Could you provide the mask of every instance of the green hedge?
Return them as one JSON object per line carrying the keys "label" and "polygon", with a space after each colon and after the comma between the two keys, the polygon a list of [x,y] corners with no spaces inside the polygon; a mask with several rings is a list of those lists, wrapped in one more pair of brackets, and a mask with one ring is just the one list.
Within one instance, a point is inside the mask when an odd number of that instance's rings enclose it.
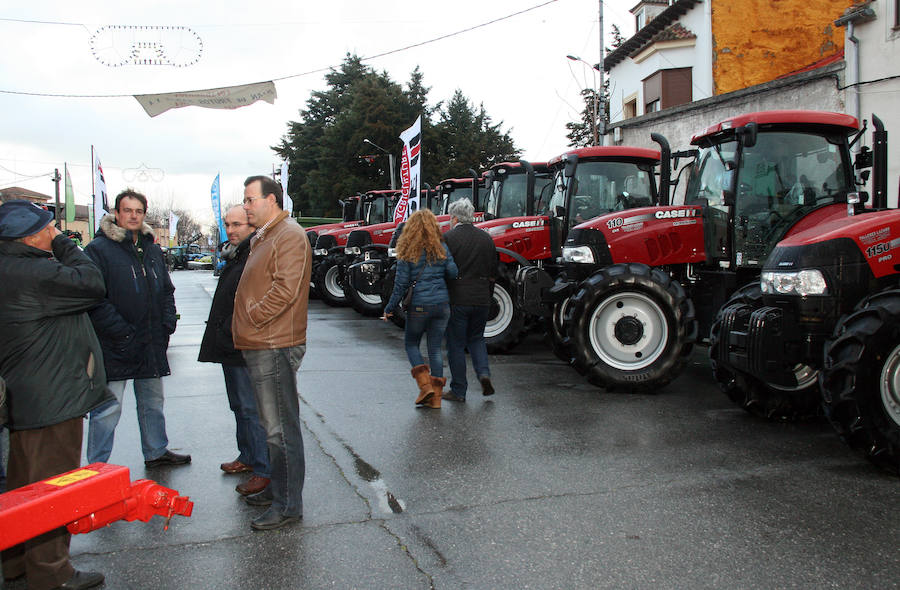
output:
{"label": "green hedge", "polygon": [[318,225],[333,223],[337,223],[341,221],[341,218],[310,217],[301,217],[297,219],[302,227],[310,227]]}

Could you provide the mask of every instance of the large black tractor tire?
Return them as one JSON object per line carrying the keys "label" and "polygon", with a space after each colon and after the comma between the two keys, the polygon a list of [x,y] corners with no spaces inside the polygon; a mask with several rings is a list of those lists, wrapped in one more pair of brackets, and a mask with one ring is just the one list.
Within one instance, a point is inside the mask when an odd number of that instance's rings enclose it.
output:
{"label": "large black tractor tire", "polygon": [[488,352],[493,354],[508,352],[520,342],[525,333],[525,312],[515,305],[514,277],[516,273],[511,271],[501,263],[494,287],[488,319],[484,331],[484,336]]}
{"label": "large black tractor tire", "polygon": [[[371,317],[377,317],[382,315],[384,307],[387,301],[382,302],[382,297],[380,293],[376,294],[370,294],[362,293],[355,289],[347,276],[344,287],[344,293],[347,300],[353,309],[364,316]],[[354,261],[354,263],[363,259],[360,258]]]}
{"label": "large black tractor tire", "polygon": [[320,297],[322,301],[331,306],[335,307],[339,307],[347,305],[347,299],[344,293],[343,283],[340,276],[340,270],[334,257],[330,256],[325,259],[317,266],[314,281]]}
{"label": "large black tractor tire", "polygon": [[363,315],[369,317],[377,317],[382,314],[386,300],[383,304],[381,294],[369,294],[361,293],[348,283],[344,288],[345,296],[354,310]]}
{"label": "large black tractor tire", "polygon": [[[381,304],[383,310],[389,301],[393,291],[396,273],[396,266],[394,266],[387,273],[383,282],[383,288],[381,298]],[[406,311],[401,305],[394,309],[390,319],[393,324],[402,329],[405,329],[406,315]]]}
{"label": "large black tractor tire", "polygon": [[584,281],[571,297],[566,314],[574,367],[593,384],[611,390],[634,392],[655,392],[678,376],[685,367],[697,332],[694,308],[680,284],[663,271],[641,264],[617,264],[602,269]]}
{"label": "large black tractor tire", "polygon": [[573,364],[572,342],[569,333],[569,326],[565,320],[566,312],[570,302],[570,297],[554,304],[551,316],[546,320],[547,324],[547,335],[549,339],[552,350],[555,356],[569,364]]}
{"label": "large black tractor tire", "polygon": [[791,369],[794,375],[795,385],[790,387],[771,384],[719,361],[719,352],[721,344],[720,334],[723,316],[727,309],[733,306],[745,306],[748,311],[760,308],[763,304],[759,281],[746,285],[733,294],[719,311],[711,328],[709,354],[713,375],[723,392],[731,401],[751,414],[767,419],[787,422],[806,419],[820,414],[820,397],[818,383],[818,372],[808,365],[796,364]]}
{"label": "large black tractor tire", "polygon": [[835,330],[834,339],[826,346],[825,361],[820,380],[825,411],[826,415],[842,439],[876,465],[895,474],[900,474],[900,290],[889,290],[871,296],[858,305],[855,311],[841,320]]}

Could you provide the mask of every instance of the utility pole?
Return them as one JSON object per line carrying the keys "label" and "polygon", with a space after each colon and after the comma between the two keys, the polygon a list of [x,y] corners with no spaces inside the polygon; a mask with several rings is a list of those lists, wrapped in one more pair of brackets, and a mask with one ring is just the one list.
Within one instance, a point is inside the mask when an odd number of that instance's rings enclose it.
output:
{"label": "utility pole", "polygon": [[60,182],[61,178],[58,168],[54,169],[54,174],[51,180],[55,183],[55,225],[57,229],[62,230],[60,214]]}
{"label": "utility pole", "polygon": [[[599,12],[599,43],[600,59],[597,69],[599,72],[599,90],[600,96],[596,98],[600,101],[599,118],[596,123],[595,129],[600,129],[599,134],[602,138],[606,133],[606,104],[603,98],[604,88],[604,30],[603,7],[603,0],[598,0]],[[595,145],[599,145],[596,137],[595,139]]]}

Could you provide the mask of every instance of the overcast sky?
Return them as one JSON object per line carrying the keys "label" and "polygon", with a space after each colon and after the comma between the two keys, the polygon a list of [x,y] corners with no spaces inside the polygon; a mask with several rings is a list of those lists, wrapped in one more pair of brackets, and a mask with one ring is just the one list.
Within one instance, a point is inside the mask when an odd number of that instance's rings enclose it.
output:
{"label": "overcast sky", "polygon": [[[276,81],[276,104],[259,103],[229,112],[188,106],[150,118],[131,95],[193,90],[257,82],[339,66],[347,52],[372,56],[450,34],[538,6],[532,10],[468,32],[365,62],[403,85],[417,64],[424,74],[431,104],[448,99],[457,87],[511,133],[526,159],[545,160],[566,150],[565,122],[576,119],[581,108],[579,88],[595,84],[589,68],[565,58],[572,53],[591,63],[599,62],[598,0],[472,0],[405,2],[390,0],[334,0],[330,2],[262,1],[177,2],[152,0],[141,3],[114,1],[81,2],[39,1],[7,3],[0,12],[0,90],[34,94],[129,95],[115,98],[68,98],[0,93],[0,188],[19,186],[53,195],[49,172],[68,163],[78,204],[88,204],[91,194],[90,151],[93,144],[102,162],[110,196],[129,185],[148,194],[151,207],[173,200],[203,221],[212,219],[208,190],[216,174],[221,173],[223,204],[240,200],[245,176],[271,172],[277,157],[268,147],[279,142],[289,120],[296,120],[311,91],[326,88],[322,72]],[[200,37],[203,49],[199,61],[187,67],[151,66],[108,67],[95,58],[90,40],[109,25],[187,26]],[[626,38],[635,32],[630,9],[637,0],[608,0],[604,3],[605,45],[610,45],[609,26],[618,24]],[[360,154],[372,151],[361,144]]]}

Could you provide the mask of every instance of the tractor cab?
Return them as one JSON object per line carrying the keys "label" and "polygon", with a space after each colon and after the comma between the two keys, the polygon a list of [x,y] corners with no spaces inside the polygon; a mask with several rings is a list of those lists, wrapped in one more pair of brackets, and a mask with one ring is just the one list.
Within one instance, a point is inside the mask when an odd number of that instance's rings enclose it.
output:
{"label": "tractor cab", "polygon": [[[469,198],[475,207],[475,211],[480,211],[480,207],[484,200],[486,192],[485,185],[486,187],[485,176],[478,178],[454,178],[443,180],[439,186],[439,194],[438,199],[441,207],[440,212],[433,210],[436,216],[446,214],[451,203],[462,198]],[[476,183],[473,188],[473,181]]]}
{"label": "tractor cab", "polygon": [[739,271],[745,269],[757,273],[774,247],[797,222],[819,209],[838,204],[842,213],[848,194],[856,191],[848,138],[857,131],[857,121],[848,115],[810,111],[772,111],[738,116],[713,126],[692,138],[692,144],[698,146],[697,157],[689,175],[684,204],[700,206],[704,212],[705,228],[704,242],[708,264]]}
{"label": "tractor cab", "polygon": [[377,190],[369,191],[364,195],[363,216],[366,225],[371,225],[391,221],[393,217],[393,212],[400,197],[400,191],[389,189],[387,190]]}
{"label": "tractor cab", "polygon": [[538,203],[538,209],[550,216],[552,226],[558,233],[558,239],[554,245],[554,252],[558,254],[568,235],[570,229],[591,219],[610,213],[659,204],[658,193],[654,172],[660,161],[660,152],[654,149],[616,146],[597,146],[573,150],[551,160],[550,165],[553,176],[549,197]]}
{"label": "tractor cab", "polygon": [[548,187],[552,181],[547,164],[543,162],[531,163],[521,160],[517,162],[506,162],[493,165],[485,175],[486,189],[484,200],[485,221],[494,219],[541,215],[543,206],[549,193]]}

